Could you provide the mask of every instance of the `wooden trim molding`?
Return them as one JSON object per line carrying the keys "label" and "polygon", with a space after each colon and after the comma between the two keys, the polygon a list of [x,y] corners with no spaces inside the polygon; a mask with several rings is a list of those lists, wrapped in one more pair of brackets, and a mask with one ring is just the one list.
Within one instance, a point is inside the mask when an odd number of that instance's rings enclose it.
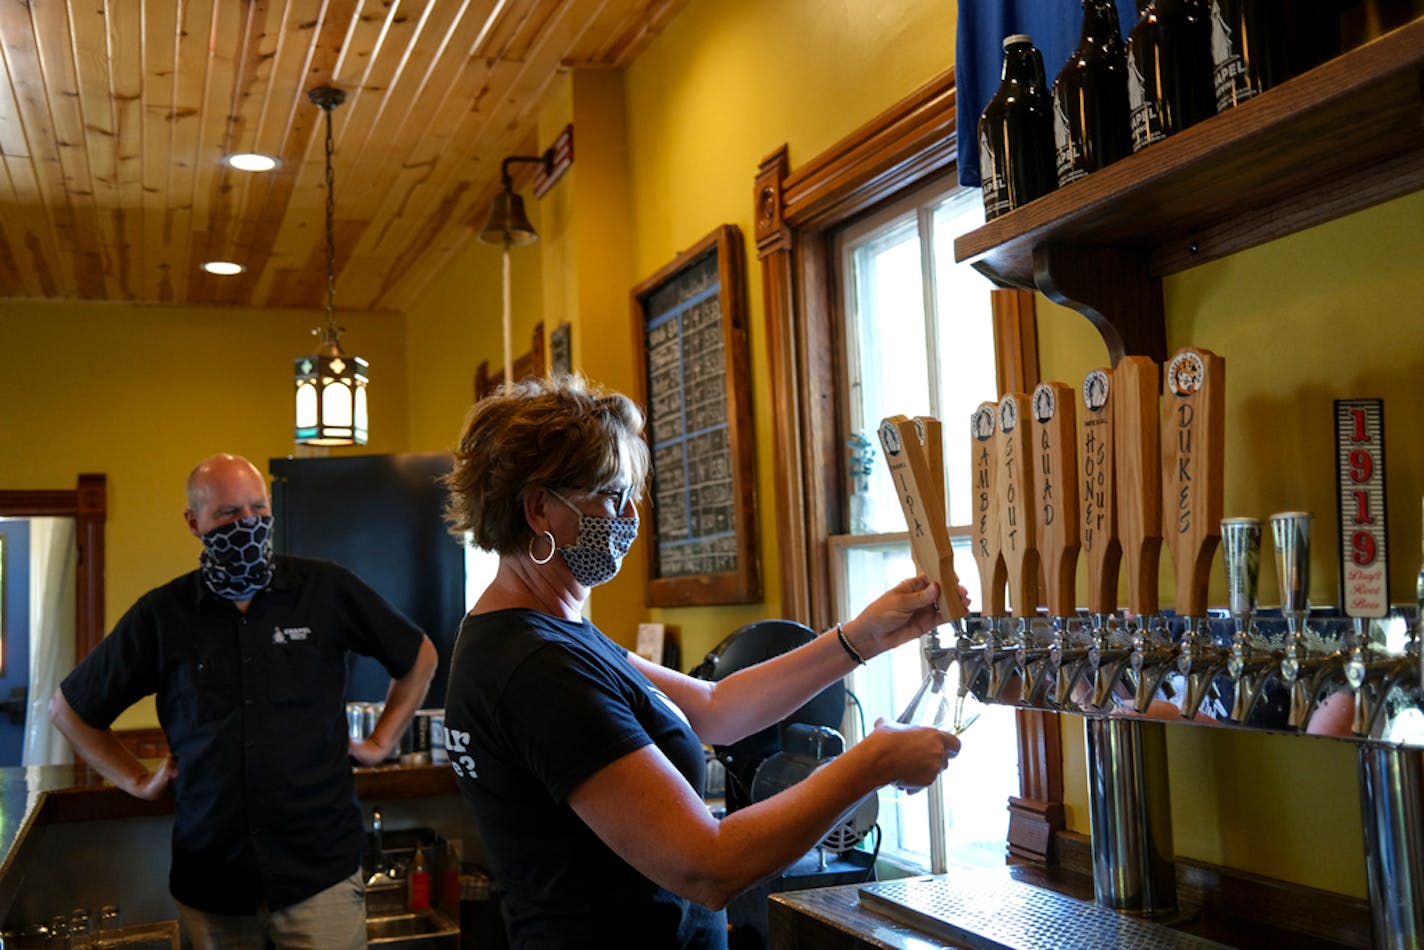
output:
{"label": "wooden trim molding", "polygon": [[782,615],[799,619],[818,629],[834,622],[825,539],[840,530],[844,503],[839,475],[841,435],[836,415],[836,395],[845,378],[838,351],[828,233],[854,216],[952,166],[955,153],[953,70],[940,74],[892,108],[793,171],[784,145],[761,161],[754,185],[753,202],[757,249],[762,268],[775,444],[782,456],[776,470],[776,503]]}
{"label": "wooden trim molding", "polygon": [[1020,796],[1009,798],[1008,850],[1012,858],[1042,864],[1052,863],[1054,835],[1064,828],[1061,738],[1059,714],[1033,710],[1020,710],[1016,713],[1020,770]]}
{"label": "wooden trim molding", "polygon": [[75,490],[0,490],[0,515],[24,518],[49,516],[74,518],[76,522],[76,540],[78,556],[76,571],[76,662],[83,659],[101,640],[105,632],[104,619],[106,480],[105,474],[79,474]]}
{"label": "wooden trim molding", "polygon": [[997,290],[990,292],[995,345],[996,379],[999,397],[1009,393],[1030,393],[1041,380],[1038,361],[1037,327],[1034,294],[1021,290]]}

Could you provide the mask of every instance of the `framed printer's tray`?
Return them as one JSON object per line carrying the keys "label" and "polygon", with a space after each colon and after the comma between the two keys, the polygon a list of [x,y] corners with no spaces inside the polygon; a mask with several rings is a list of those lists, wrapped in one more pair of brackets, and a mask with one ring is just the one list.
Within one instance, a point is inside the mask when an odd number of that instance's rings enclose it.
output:
{"label": "framed printer's tray", "polygon": [[652,457],[647,603],[653,607],[745,603],[761,600],[755,493],[755,465],[748,370],[743,243],[739,228],[725,224],[634,288],[631,295],[636,351],[637,396],[647,415],[647,438]]}

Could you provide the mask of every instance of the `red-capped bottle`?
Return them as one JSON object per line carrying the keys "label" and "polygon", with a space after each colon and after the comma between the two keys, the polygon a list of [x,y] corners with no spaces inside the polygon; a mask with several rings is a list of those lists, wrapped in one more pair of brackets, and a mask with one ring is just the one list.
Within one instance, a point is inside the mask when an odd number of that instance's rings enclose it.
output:
{"label": "red-capped bottle", "polygon": [[1056,189],[1057,179],[1055,167],[1051,105],[1041,55],[1027,34],[1013,34],[1004,39],[1004,59],[1001,84],[979,118],[980,168],[986,219],[992,219]]}
{"label": "red-capped bottle", "polygon": [[431,906],[431,875],[425,863],[423,849],[417,846],[414,853],[407,879],[407,909],[411,911],[425,910]]}
{"label": "red-capped bottle", "polygon": [[1126,53],[1114,0],[1082,0],[1083,20],[1078,45],[1056,77],[1052,90],[1056,169],[1059,186],[1065,185],[1132,153],[1128,103]]}

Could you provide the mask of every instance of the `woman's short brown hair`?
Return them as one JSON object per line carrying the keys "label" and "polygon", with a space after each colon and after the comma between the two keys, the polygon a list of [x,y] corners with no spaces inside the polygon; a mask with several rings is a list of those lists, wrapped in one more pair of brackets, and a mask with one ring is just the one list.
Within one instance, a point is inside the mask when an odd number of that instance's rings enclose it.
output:
{"label": "woman's short brown hair", "polygon": [[504,555],[524,551],[531,535],[523,510],[523,493],[532,487],[574,488],[593,492],[610,486],[623,476],[623,452],[629,460],[632,498],[640,499],[649,468],[649,452],[641,436],[645,415],[630,398],[573,374],[551,378],[530,378],[513,385],[504,385],[469,410],[457,445],[453,470],[443,479],[450,492],[446,513],[452,535],[472,534],[476,546]]}

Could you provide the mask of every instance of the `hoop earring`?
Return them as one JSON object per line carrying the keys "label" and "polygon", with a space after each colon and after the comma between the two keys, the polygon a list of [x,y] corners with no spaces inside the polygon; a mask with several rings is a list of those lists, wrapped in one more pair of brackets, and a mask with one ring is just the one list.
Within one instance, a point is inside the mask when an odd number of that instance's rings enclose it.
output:
{"label": "hoop earring", "polygon": [[556,542],[551,532],[546,530],[542,535],[548,538],[550,546],[550,550],[547,556],[541,560],[535,556],[534,551],[535,544],[538,539],[538,536],[531,537],[529,544],[529,556],[532,562],[538,565],[543,565],[548,563],[553,557],[557,548]]}

